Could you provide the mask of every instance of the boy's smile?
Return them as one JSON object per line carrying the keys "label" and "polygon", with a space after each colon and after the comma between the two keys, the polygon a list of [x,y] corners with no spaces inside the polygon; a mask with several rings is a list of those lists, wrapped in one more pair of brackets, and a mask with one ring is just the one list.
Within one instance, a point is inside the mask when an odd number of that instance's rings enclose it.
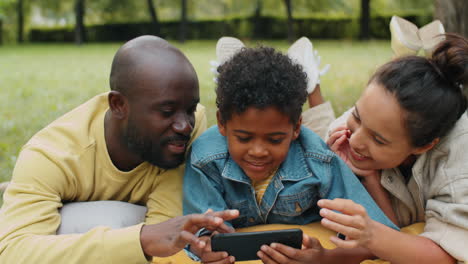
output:
{"label": "boy's smile", "polygon": [[299,134],[301,121],[294,125],[291,122],[289,117],[279,111],[274,107],[268,107],[263,109],[259,109],[254,107],[250,107],[241,114],[234,113],[230,119],[225,122],[221,122],[218,115],[218,125],[221,134],[227,138],[229,151],[232,158],[243,170],[246,175],[253,181],[259,181],[265,179],[278,168],[285,159],[289,150],[290,143],[297,138]]}

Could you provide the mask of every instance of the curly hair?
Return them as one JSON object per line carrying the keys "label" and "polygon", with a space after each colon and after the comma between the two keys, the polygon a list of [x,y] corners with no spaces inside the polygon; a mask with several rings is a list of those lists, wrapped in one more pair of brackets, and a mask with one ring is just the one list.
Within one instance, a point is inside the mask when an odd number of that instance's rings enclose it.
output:
{"label": "curly hair", "polygon": [[243,48],[228,61],[222,65],[218,67],[219,76],[216,91],[217,96],[216,103],[221,116],[221,122],[224,123],[232,118],[233,113],[239,114],[245,111],[250,107],[254,107],[258,109],[264,109],[272,106],[289,117],[292,124],[296,124],[301,114],[302,108],[307,96],[306,88],[307,86],[307,77],[300,65],[293,63],[289,57],[269,47],[260,47],[256,48]]}

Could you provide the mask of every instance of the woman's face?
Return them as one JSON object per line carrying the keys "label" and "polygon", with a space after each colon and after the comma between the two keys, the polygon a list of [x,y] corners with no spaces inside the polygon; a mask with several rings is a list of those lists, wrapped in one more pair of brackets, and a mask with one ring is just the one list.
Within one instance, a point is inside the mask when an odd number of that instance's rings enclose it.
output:
{"label": "woman's face", "polygon": [[366,170],[394,168],[400,166],[411,154],[420,154],[422,149],[412,147],[408,133],[404,123],[405,112],[400,106],[395,97],[383,88],[380,84],[374,83],[370,83],[356,104],[354,109],[347,121],[347,126],[351,133],[349,140],[349,148],[347,152],[348,158],[355,167]]}

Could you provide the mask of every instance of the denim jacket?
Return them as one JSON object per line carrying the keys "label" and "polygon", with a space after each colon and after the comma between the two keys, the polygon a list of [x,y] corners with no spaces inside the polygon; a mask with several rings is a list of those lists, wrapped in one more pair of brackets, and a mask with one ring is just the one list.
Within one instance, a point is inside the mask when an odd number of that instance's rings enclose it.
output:
{"label": "denim jacket", "polygon": [[226,138],[219,133],[218,127],[214,126],[207,130],[193,143],[191,152],[187,160],[184,178],[184,191],[183,208],[184,214],[197,213],[202,213],[209,209],[217,210],[236,209],[240,210],[240,217],[231,221],[232,227],[237,228],[263,224],[307,224],[321,219],[319,212],[320,208],[316,204],[318,200],[324,198],[328,199],[341,198],[350,199],[364,206],[371,218],[393,228],[398,229],[385,215],[376,204],[357,178],[342,160],[332,152],[322,140],[313,132],[305,127],[301,127],[300,136],[291,143],[287,157],[271,180],[259,205],[256,200],[254,188],[251,181],[229,155]]}

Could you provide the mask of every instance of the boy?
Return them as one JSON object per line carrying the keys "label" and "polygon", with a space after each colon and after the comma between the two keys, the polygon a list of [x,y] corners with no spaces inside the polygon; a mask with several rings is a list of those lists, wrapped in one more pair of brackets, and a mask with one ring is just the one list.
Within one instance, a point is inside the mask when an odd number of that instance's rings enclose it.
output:
{"label": "boy", "polygon": [[[240,216],[229,223],[235,228],[271,223],[294,224],[302,225],[321,220],[319,208],[316,204],[319,199],[328,199],[341,198],[350,199],[364,206],[371,218],[394,228],[397,228],[382,212],[344,162],[338,158],[316,134],[301,126],[301,108],[307,96],[307,78],[301,66],[294,63],[286,56],[270,48],[263,47],[255,49],[245,48],[219,67],[218,85],[216,89],[218,110],[217,115],[218,126],[210,128],[193,143],[192,151],[188,158],[184,179],[184,214],[201,213],[210,210],[239,209]],[[205,252],[195,252],[205,262],[219,260],[227,257],[225,252]],[[231,255],[228,262],[235,261]]]}

